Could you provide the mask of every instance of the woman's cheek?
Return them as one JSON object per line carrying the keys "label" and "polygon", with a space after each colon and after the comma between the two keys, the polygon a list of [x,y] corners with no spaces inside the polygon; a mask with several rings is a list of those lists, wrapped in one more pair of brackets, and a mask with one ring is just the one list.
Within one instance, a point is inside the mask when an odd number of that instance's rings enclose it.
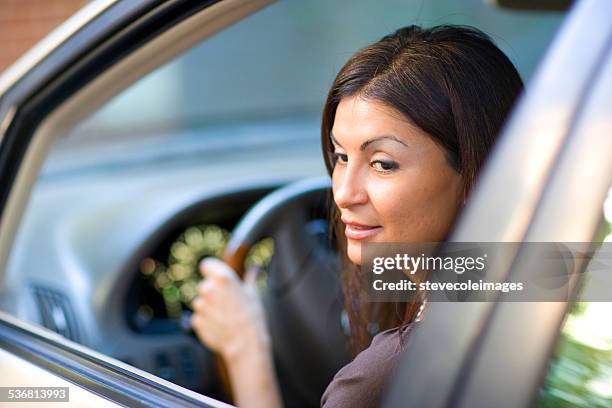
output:
{"label": "woman's cheek", "polygon": [[378,213],[380,223],[385,227],[384,240],[388,242],[416,242],[426,237],[425,231],[430,223],[431,210],[427,204],[426,199],[430,194],[428,187],[414,182],[419,177],[411,177],[405,172],[401,177],[380,181],[371,190],[371,196],[372,202]]}
{"label": "woman's cheek", "polygon": [[377,216],[377,222],[385,228],[389,233],[395,230],[398,223],[401,223],[403,216],[407,215],[410,204],[409,199],[405,193],[406,188],[405,184],[392,179],[382,180],[378,179],[370,182],[368,192],[371,203]]}

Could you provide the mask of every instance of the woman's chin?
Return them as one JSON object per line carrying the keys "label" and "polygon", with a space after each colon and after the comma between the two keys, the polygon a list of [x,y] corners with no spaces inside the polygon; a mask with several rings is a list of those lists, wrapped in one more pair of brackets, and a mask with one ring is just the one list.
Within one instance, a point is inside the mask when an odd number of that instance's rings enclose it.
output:
{"label": "woman's chin", "polygon": [[350,261],[354,264],[359,265],[361,265],[362,261],[361,258],[361,243],[358,241],[351,240],[349,239],[347,243],[347,256]]}

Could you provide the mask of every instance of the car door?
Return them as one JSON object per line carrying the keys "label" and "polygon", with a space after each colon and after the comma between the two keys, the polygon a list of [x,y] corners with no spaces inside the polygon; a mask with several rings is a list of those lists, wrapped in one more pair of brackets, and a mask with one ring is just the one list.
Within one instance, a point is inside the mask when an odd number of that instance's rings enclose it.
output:
{"label": "car door", "polygon": [[[612,13],[611,3],[604,1],[582,1],[572,9],[535,77],[526,90],[503,133],[501,141],[451,239],[461,242],[554,242],[589,243],[601,240],[597,233],[602,224],[602,207],[611,185],[612,167],[612,123],[610,119],[612,95],[612,28],[609,17]],[[386,406],[443,407],[521,407],[546,403],[538,399],[541,385],[567,314],[585,274],[580,273],[566,282],[569,293],[564,301],[509,302],[500,297],[497,302],[465,303],[432,303],[424,320],[412,339],[389,394]],[[531,271],[526,263],[527,251],[519,250],[497,266],[505,279],[528,278]],[[607,285],[598,300],[609,301],[612,288]],[[584,272],[588,259],[575,258],[579,272]],[[566,406],[581,406],[574,401]],[[603,273],[611,272],[608,264]]]}
{"label": "car door", "polygon": [[[35,135],[58,133],[67,128],[95,106],[100,106],[120,89],[187,47],[264,5],[265,1],[229,1],[220,2],[158,1],[117,1],[93,2],[82,16],[86,22],[71,30],[58,33],[54,44],[30,56],[23,65],[10,72],[0,84],[0,185],[0,263],[6,263],[17,223],[11,221],[20,217],[34,176],[40,166],[46,138]],[[80,385],[85,390],[120,404],[131,405],[162,405],[217,404],[214,402],[64,340],[46,331],[36,329],[2,314],[2,348],[34,367],[43,366],[54,375]],[[433,334],[451,321],[461,322],[466,316],[475,324],[466,326],[464,331],[452,331],[453,336],[469,339],[478,327],[477,321],[487,309],[459,311],[454,321],[452,315],[442,315],[443,306],[433,305],[422,332],[433,326]],[[456,374],[469,350],[458,338],[456,343],[447,348],[450,364],[456,364],[454,370],[441,370],[438,366],[432,376],[442,391],[446,381],[457,380]],[[432,398],[445,394],[428,385],[396,400],[392,392],[391,404],[404,407],[406,401],[419,401],[419,397]],[[491,206],[490,194],[483,194],[486,198],[476,199],[470,206],[475,215],[466,215],[466,225],[480,225],[483,216],[479,208]],[[502,214],[490,215],[503,218],[535,203],[531,196],[525,201],[503,201],[503,206],[495,206]],[[541,163],[543,168],[533,173],[544,177],[557,156],[553,148]],[[436,351],[430,337],[420,335],[414,341],[424,343],[423,356]],[[490,231],[469,239],[500,239],[504,231]],[[497,182],[489,182],[496,186],[488,188],[502,201]],[[0,296],[1,302],[11,302],[12,291]],[[516,218],[500,228],[517,228]],[[512,147],[510,157],[520,156],[521,152]],[[535,100],[522,109],[529,110],[541,100]],[[582,86],[569,93],[576,98]],[[503,179],[513,173],[505,168]],[[560,128],[558,142],[565,136]],[[410,379],[410,386],[420,384]],[[528,190],[534,195],[541,190]],[[4,265],[0,264],[0,273],[4,272]],[[464,227],[475,234],[473,227]],[[397,381],[403,379],[401,371]]]}
{"label": "car door", "polygon": [[[158,66],[192,45],[264,6],[269,1],[148,1],[119,1],[105,0],[91,2],[2,76],[0,84],[0,234],[0,275],[4,274],[8,255],[15,236],[15,219],[19,218],[35,174],[42,164],[40,154],[45,149],[44,132],[57,132],[79,119],[83,112],[78,105],[85,103],[90,107],[101,105],[123,86],[132,82],[153,66]],[[69,395],[69,401],[76,405],[179,406],[223,406],[227,405],[183,388],[81,346],[45,329],[39,328],[2,313],[0,317],[0,367],[3,386],[8,387],[65,387]],[[40,389],[24,394],[9,390],[4,399],[26,397],[32,402],[41,401],[45,391]],[[11,292],[8,282],[0,298],[4,305],[14,303],[16,294]]]}

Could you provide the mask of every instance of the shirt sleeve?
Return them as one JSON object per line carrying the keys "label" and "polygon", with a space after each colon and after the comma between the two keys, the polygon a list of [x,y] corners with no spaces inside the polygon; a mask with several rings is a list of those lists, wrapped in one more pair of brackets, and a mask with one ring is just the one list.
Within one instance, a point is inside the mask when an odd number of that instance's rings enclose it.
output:
{"label": "shirt sleeve", "polygon": [[321,408],[342,408],[346,407],[356,408],[379,407],[384,393],[401,354],[400,329],[396,328],[379,333],[374,338],[370,346],[355,357],[353,361],[342,368],[335,376],[325,391],[321,400]]}

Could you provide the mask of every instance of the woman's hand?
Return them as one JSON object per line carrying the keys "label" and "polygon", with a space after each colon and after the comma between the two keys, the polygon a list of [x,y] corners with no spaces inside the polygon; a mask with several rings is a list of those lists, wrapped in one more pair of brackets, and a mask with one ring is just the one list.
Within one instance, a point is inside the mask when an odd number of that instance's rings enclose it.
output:
{"label": "woman's hand", "polygon": [[222,356],[227,366],[235,401],[241,408],[280,408],[282,404],[275,373],[268,330],[266,325],[264,309],[257,293],[255,283],[256,273],[252,270],[245,275],[245,281],[241,282],[233,269],[223,262],[214,258],[206,258],[200,264],[200,271],[204,277],[204,281],[198,285],[198,295],[192,304],[194,311],[191,321],[192,326],[198,337],[205,345]]}
{"label": "woman's hand", "polygon": [[241,282],[234,270],[221,260],[214,258],[205,258],[200,264],[200,271],[204,279],[198,286],[198,295],[192,304],[194,311],[191,321],[192,326],[198,337],[207,347],[221,355],[228,363],[239,358],[246,353],[255,352],[269,347],[269,336],[266,324],[263,306],[257,294],[255,283],[256,274],[253,270],[246,273],[244,282]]}

